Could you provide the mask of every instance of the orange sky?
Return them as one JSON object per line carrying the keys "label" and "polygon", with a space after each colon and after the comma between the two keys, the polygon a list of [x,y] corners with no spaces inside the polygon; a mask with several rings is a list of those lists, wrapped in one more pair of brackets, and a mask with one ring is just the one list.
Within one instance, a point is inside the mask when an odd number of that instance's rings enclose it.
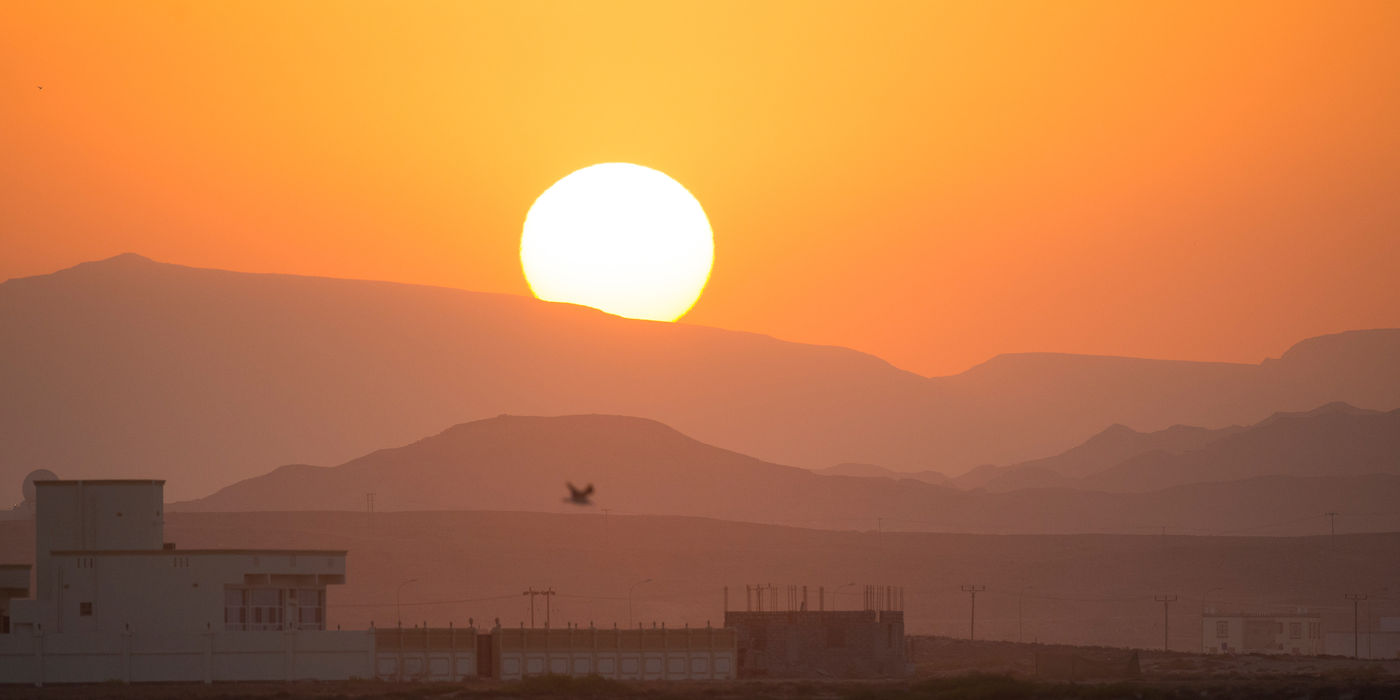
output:
{"label": "orange sky", "polygon": [[517,256],[521,223],[533,198],[561,176],[594,162],[631,161],[662,170],[685,184],[705,206],[716,233],[716,263],[709,287],[686,321],[866,350],[922,374],[954,373],[999,352],[1040,350],[1255,362],[1308,335],[1400,322],[1400,3],[882,3],[869,12],[858,3],[70,3],[4,1],[0,31],[0,278],[37,274],[126,251],[197,266],[395,280],[528,295]]}

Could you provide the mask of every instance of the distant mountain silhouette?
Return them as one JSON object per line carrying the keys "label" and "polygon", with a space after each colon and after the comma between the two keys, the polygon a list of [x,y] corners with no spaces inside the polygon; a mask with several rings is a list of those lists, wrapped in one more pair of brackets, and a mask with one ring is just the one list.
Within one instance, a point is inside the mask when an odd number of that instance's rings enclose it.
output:
{"label": "distant mountain silhouette", "polygon": [[[807,470],[773,464],[699,442],[655,421],[619,416],[588,415],[545,418],[505,416],[464,424],[404,447],[381,450],[334,468],[293,465],[229,486],[206,498],[170,506],[171,511],[361,510],[365,493],[373,492],[379,510],[501,510],[571,512],[577,507],[559,504],[560,485],[569,480],[595,483],[597,506],[621,513],[679,515],[824,528],[1018,533],[1145,532],[1167,525],[1175,532],[1214,534],[1280,523],[1297,525],[1300,515],[1316,519],[1329,510],[1357,513],[1388,513],[1400,499],[1400,474],[1303,478],[1282,476],[1184,486],[1148,493],[1113,493],[1068,489],[1036,489],[1002,493],[965,491],[904,479],[820,475]],[[1389,519],[1358,523],[1353,531],[1400,524],[1400,512]]]}
{"label": "distant mountain silhouette", "polygon": [[1117,466],[1130,459],[1152,452],[1173,454],[1200,447],[1245,429],[1239,426],[1211,429],[1177,425],[1160,431],[1144,433],[1116,423],[1082,444],[1058,455],[1011,465],[999,466],[983,465],[957,478],[951,483],[961,488],[985,488],[992,491],[1008,491],[1020,489],[1075,485],[1075,479],[1090,476]]}
{"label": "distant mountain silhouette", "polygon": [[1156,450],[1137,455],[1109,469],[1083,478],[1075,487],[1111,491],[1148,491],[1186,484],[1231,481],[1263,476],[1357,476],[1371,474],[1400,474],[1400,411],[1382,412],[1360,410],[1346,404],[1336,403],[1303,413],[1279,413],[1248,429],[1229,432],[1198,448],[1175,452]]}
{"label": "distant mountain silhouette", "polygon": [[853,350],[785,342],[764,336],[688,325],[627,320],[582,307],[509,296],[412,285],[196,269],[126,255],[45,275],[0,283],[0,485],[13,484],[13,503],[24,474],[43,466],[69,478],[127,476],[169,478],[171,497],[191,497],[289,462],[336,464],[383,445],[401,444],[457,423],[505,413],[543,415],[606,413],[653,417],[703,441],[767,460],[813,468],[848,462],[884,465],[891,470],[960,473],[978,464],[1010,464],[1064,451],[1115,422],[1148,432],[1179,423],[1212,427],[1256,422],[1279,410],[1303,410],[1335,400],[1384,411],[1400,407],[1400,330],[1359,331],[1311,339],[1260,365],[1182,362],[1046,354],[1006,355],[951,377],[924,378]]}
{"label": "distant mountain silhouette", "polygon": [[899,479],[911,479],[937,485],[943,485],[949,483],[949,478],[940,472],[929,470],[914,472],[899,472],[878,465],[853,463],[844,463],[821,469],[813,469],[814,473],[830,476],[848,476]]}
{"label": "distant mountain silhouette", "polygon": [[949,482],[960,488],[1003,492],[1031,488],[1064,488],[1111,491],[1149,491],[1193,483],[1231,481],[1266,476],[1331,476],[1400,473],[1400,410],[1388,412],[1371,411],[1336,402],[1306,412],[1278,413],[1253,426],[1210,429],[1182,426],[1145,434],[1117,424],[1078,446],[1056,456],[1013,465],[980,467]]}

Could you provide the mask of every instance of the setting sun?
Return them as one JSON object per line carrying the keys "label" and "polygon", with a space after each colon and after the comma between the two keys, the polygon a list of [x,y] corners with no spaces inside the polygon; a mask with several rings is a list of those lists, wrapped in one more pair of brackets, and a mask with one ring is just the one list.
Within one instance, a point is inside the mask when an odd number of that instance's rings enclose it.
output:
{"label": "setting sun", "polygon": [[628,163],[603,163],[578,170],[555,183],[534,202],[526,217],[520,248],[522,267],[532,291],[539,299],[580,304],[629,318],[670,321],[680,318],[695,304],[707,281],[713,261],[713,238],[709,222],[700,204],[679,182],[656,170]]}

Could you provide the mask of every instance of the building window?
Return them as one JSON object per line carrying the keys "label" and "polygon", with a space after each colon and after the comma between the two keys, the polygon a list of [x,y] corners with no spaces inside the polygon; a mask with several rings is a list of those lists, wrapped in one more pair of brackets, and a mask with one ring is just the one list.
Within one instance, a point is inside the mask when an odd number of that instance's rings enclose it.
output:
{"label": "building window", "polygon": [[1229,625],[1228,621],[1216,621],[1216,638],[1227,638],[1229,635]]}
{"label": "building window", "polygon": [[1309,622],[1309,639],[1313,639],[1315,640],[1320,638],[1320,622]]}
{"label": "building window", "polygon": [[296,597],[296,605],[298,618],[296,622],[299,629],[314,630],[324,630],[325,591],[321,589],[297,589],[295,593]]}
{"label": "building window", "polygon": [[283,629],[284,617],[283,607],[286,593],[283,589],[267,588],[244,588],[230,587],[225,589],[225,629],[229,631],[267,631]]}
{"label": "building window", "polygon": [[92,602],[79,602],[79,615],[83,617],[88,617],[92,616],[93,605]]}
{"label": "building window", "polygon": [[1289,625],[1289,639],[1302,639],[1302,622],[1291,622]]}

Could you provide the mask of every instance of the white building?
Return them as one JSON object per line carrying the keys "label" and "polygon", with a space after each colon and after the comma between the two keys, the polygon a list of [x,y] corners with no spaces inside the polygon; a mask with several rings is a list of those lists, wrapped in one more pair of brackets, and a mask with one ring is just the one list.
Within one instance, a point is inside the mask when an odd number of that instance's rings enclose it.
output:
{"label": "white building", "polygon": [[1207,654],[1238,653],[1317,655],[1323,653],[1323,640],[1320,615],[1301,612],[1291,615],[1255,614],[1224,614],[1208,613],[1202,616],[1202,651]]}
{"label": "white building", "polygon": [[733,679],[737,654],[734,630],[501,630],[479,635],[475,628],[327,631],[326,587],[346,581],[346,551],[329,550],[183,550],[163,541],[163,482],[150,480],[37,481],[35,485],[35,563],[30,565],[0,565],[0,684],[82,682],[332,680],[375,677],[389,680],[454,681],[480,676],[512,678],[549,673],[645,679]]}
{"label": "white building", "polygon": [[46,682],[272,680],[366,677],[373,661],[373,636],[366,632],[325,631],[325,588],[345,581],[346,552],[327,550],[181,550],[163,540],[163,481],[148,480],[52,481],[36,481],[35,538],[32,597],[8,599],[8,633],[0,636],[0,682]]}

